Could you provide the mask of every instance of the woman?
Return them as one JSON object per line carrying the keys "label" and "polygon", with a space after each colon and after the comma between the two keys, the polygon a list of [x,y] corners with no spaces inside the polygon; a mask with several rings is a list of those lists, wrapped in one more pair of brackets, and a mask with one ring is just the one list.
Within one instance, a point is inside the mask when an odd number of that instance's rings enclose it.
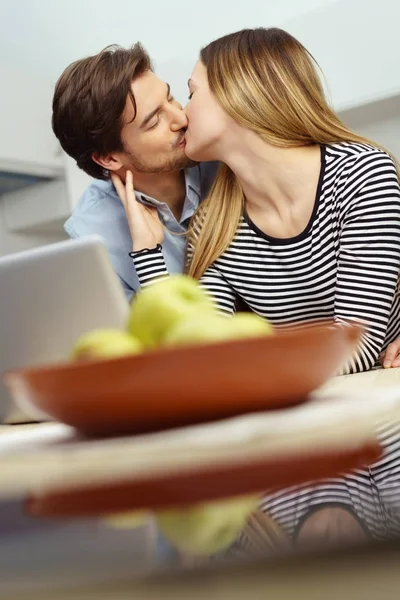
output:
{"label": "woman", "polygon": [[[257,29],[230,34],[204,48],[190,80],[190,101],[186,108],[189,124],[186,136],[186,154],[195,161],[218,160],[224,163],[206,203],[202,205],[193,226],[195,236],[189,274],[200,279],[215,296],[224,312],[233,312],[236,298],[241,297],[253,311],[267,318],[277,327],[332,318],[341,323],[362,319],[368,328],[358,353],[343,369],[343,374],[367,370],[376,364],[383,349],[400,334],[398,275],[400,260],[400,215],[399,186],[394,160],[375,145],[348,130],[328,106],[311,57],[298,41],[281,30]],[[159,252],[133,258],[140,277],[142,264],[158,264]],[[142,285],[150,280],[141,276]]]}
{"label": "woman", "polygon": [[[254,29],[233,33],[213,42],[203,49],[189,82],[190,100],[186,108],[189,125],[186,135],[186,153],[191,159],[199,161],[219,160],[223,163],[209,196],[194,218],[190,239],[188,273],[201,281],[216,299],[222,311],[232,314],[238,298],[244,300],[251,310],[266,318],[277,328],[333,319],[343,324],[362,320],[367,328],[357,352],[342,369],[342,373],[354,373],[374,368],[387,345],[400,335],[400,297],[398,284],[400,264],[400,189],[396,162],[384,149],[349,130],[328,106],[312,57],[302,45],[289,34],[279,29]],[[311,505],[326,502],[348,507],[360,522],[378,537],[390,521],[394,531],[397,526],[391,488],[383,488],[389,473],[397,474],[395,454],[392,429],[382,441],[387,447],[387,457],[374,468],[324,483],[269,496],[263,505],[292,535]],[[168,274],[163,260],[161,228],[156,227],[141,236],[143,244],[131,254],[142,286]],[[132,178],[127,176],[126,199],[133,198]]]}

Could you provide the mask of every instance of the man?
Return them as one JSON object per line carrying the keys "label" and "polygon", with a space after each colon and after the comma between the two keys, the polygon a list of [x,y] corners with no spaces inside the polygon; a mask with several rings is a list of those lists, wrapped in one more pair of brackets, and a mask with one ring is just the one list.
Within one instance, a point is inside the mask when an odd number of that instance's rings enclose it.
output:
{"label": "man", "polygon": [[[168,85],[154,75],[150,58],[142,46],[138,43],[128,50],[112,45],[95,56],[80,60],[68,66],[57,82],[54,95],[52,124],[54,132],[65,152],[75,159],[78,166],[95,180],[87,188],[64,227],[69,236],[74,238],[92,234],[102,235],[114,267],[129,301],[139,288],[139,282],[129,253],[133,250],[133,241],[125,211],[111,180],[111,174],[116,173],[124,182],[127,169],[133,173],[137,201],[142,205],[156,211],[164,228],[163,254],[170,273],[183,272],[184,264],[187,226],[200,201],[205,197],[215,175],[217,165],[213,163],[197,165],[187,158],[184,151],[184,140],[187,120],[180,104],[173,97]],[[176,553],[158,537],[158,550],[163,560],[176,558]]]}
{"label": "man", "polygon": [[164,227],[163,253],[170,273],[183,272],[187,226],[200,201],[205,197],[216,172],[216,163],[195,164],[186,157],[184,139],[187,121],[181,106],[172,96],[169,86],[154,74],[150,57],[139,42],[129,49],[111,46],[96,55],[73,63],[66,69],[57,82],[53,102],[53,129],[64,150],[76,160],[78,166],[95,179],[84,193],[65,225],[65,231],[73,238],[95,233],[102,236],[108,249],[114,268],[120,279],[128,299],[140,288],[130,254],[133,242],[124,208],[110,179],[110,174],[115,173],[124,181],[127,169],[132,172],[138,203],[155,211]]}

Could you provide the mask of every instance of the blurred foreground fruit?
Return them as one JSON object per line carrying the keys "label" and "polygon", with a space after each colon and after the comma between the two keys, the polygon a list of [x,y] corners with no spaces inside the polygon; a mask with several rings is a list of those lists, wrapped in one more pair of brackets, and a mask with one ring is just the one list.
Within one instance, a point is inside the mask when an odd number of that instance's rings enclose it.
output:
{"label": "blurred foreground fruit", "polygon": [[87,360],[99,358],[110,358],[136,354],[140,353],[142,349],[141,343],[136,339],[124,331],[108,329],[102,330],[95,330],[84,334],[79,338],[74,347],[72,354],[73,360]]}
{"label": "blurred foreground fruit", "polygon": [[258,496],[243,496],[182,509],[170,510],[163,511],[156,514],[157,524],[164,537],[178,550],[191,554],[207,556],[215,554],[231,546],[240,534],[252,512],[258,507]]}
{"label": "blurred foreground fruit", "polygon": [[233,318],[229,318],[216,314],[199,315],[193,314],[178,322],[174,327],[170,329],[165,338],[164,345],[169,346],[179,346],[225,340],[255,337],[272,335],[273,329],[271,325],[265,320],[259,316],[253,313],[238,313]]}
{"label": "blurred foreground fruit", "polygon": [[129,332],[140,340],[145,348],[156,348],[162,344],[167,333],[176,323],[191,315],[201,321],[203,314],[216,314],[215,305],[203,289],[199,286],[198,282],[184,275],[175,275],[152,285],[140,291],[132,302],[131,312],[128,327]]}

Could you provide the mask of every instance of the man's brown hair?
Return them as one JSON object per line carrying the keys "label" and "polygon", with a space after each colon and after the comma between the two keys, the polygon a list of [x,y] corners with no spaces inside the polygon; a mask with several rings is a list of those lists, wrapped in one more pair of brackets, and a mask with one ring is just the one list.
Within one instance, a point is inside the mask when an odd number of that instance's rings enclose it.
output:
{"label": "man's brown hair", "polygon": [[78,166],[89,175],[98,179],[108,179],[108,171],[94,161],[91,155],[105,156],[113,152],[120,152],[124,150],[121,139],[122,117],[128,95],[134,107],[134,119],[136,115],[136,102],[131,89],[131,83],[136,78],[152,68],[152,64],[149,56],[139,42],[127,49],[114,45],[106,48],[98,54],[72,63],[63,73],[56,84],[53,100],[52,128],[65,152],[75,159]]}

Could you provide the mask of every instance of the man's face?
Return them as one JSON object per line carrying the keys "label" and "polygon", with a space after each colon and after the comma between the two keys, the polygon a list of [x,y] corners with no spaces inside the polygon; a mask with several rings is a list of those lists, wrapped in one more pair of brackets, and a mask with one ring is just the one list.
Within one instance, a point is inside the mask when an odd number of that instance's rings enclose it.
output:
{"label": "man's face", "polygon": [[130,97],[128,97],[123,115],[124,124],[121,134],[124,151],[113,155],[124,167],[143,173],[159,173],[179,170],[195,164],[185,156],[185,133],[187,125],[187,119],[180,104],[172,97],[168,84],[162,81],[152,72],[148,71],[133,82],[131,87],[136,103],[137,110],[136,115]]}

